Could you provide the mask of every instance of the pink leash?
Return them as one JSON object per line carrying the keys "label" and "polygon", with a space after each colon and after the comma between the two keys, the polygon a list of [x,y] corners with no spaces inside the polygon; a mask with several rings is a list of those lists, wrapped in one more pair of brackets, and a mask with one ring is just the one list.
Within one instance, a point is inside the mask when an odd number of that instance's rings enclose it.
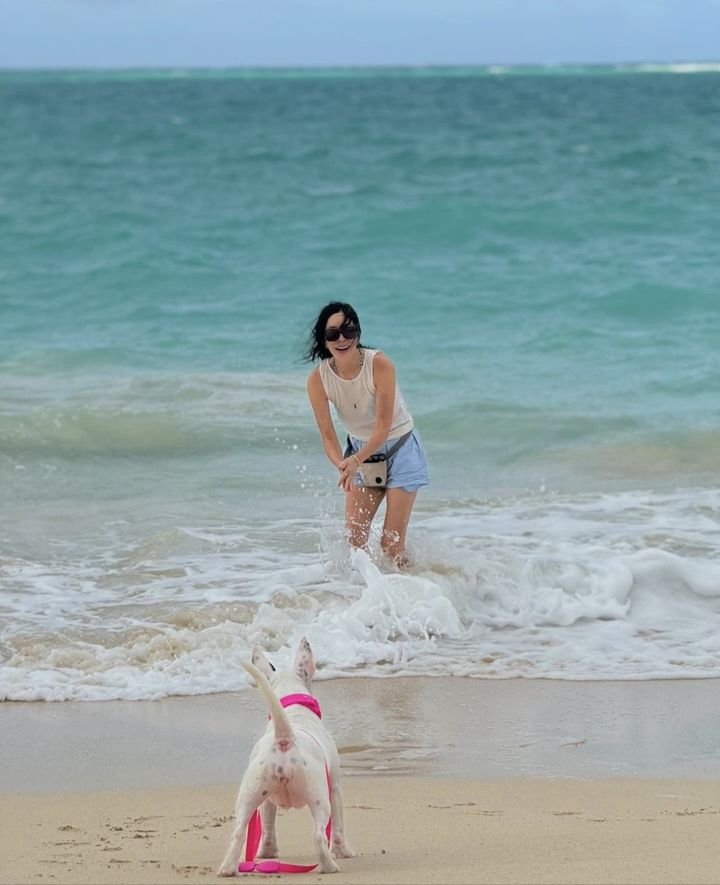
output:
{"label": "pink leash", "polygon": [[[303,873],[313,871],[319,864],[306,865],[286,863],[273,859],[256,862],[255,858],[262,835],[262,825],[260,812],[257,808],[253,813],[247,825],[245,848],[245,860],[239,863],[238,872],[247,873],[256,871],[264,873]],[[304,706],[312,710],[318,717],[322,718],[320,706],[316,698],[308,694],[298,694],[285,695],[279,700],[284,708],[295,704]],[[332,818],[330,818],[326,828],[326,838],[330,844],[332,829]],[[326,762],[325,769],[329,797],[332,789],[330,775]]]}

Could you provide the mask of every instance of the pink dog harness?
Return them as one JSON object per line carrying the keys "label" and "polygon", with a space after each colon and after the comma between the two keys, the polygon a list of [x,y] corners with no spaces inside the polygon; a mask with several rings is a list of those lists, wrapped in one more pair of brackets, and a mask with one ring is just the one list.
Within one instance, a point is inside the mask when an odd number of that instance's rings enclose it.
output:
{"label": "pink dog harness", "polygon": [[[306,865],[286,863],[273,859],[256,862],[255,858],[262,835],[262,824],[259,809],[255,809],[249,821],[247,827],[245,846],[245,860],[239,863],[238,872],[247,873],[256,871],[264,873],[301,873],[313,871],[319,864]],[[322,718],[321,708],[317,699],[313,695],[298,693],[283,696],[279,700],[284,708],[293,705],[301,705],[306,707],[316,714],[318,718]],[[325,769],[329,798],[332,790],[330,774],[326,762]],[[326,837],[329,844],[331,840],[332,826],[332,818],[329,818],[326,830]]]}
{"label": "pink dog harness", "polygon": [[319,702],[314,696],[302,693],[294,693],[281,697],[279,700],[281,705],[285,708],[292,705],[301,705],[306,707],[316,714],[321,720],[322,714]]}

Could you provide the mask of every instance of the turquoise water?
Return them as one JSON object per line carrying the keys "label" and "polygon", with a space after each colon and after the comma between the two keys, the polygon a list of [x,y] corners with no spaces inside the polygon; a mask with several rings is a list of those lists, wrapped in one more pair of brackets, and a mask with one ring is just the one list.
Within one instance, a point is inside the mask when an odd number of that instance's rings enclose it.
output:
{"label": "turquoise water", "polygon": [[[326,673],[465,672],[471,675],[625,678],[675,675],[670,659],[681,659],[680,675],[718,675],[719,649],[702,632],[720,611],[718,472],[720,437],[718,333],[720,277],[720,95],[718,73],[591,69],[399,71],[6,73],[0,76],[0,485],[0,576],[6,589],[0,651],[8,697],[136,696],[218,690],[242,681],[238,662],[252,641],[285,650],[303,629],[319,651]],[[322,452],[304,392],[306,330],[323,303],[338,298],[352,302],[362,318],[365,343],[389,352],[430,457],[432,484],[419,498],[410,538],[418,562],[406,611],[399,602],[405,587],[380,561],[350,562],[340,535],[342,501]],[[639,651],[632,637],[666,627],[667,599],[680,593],[697,618],[671,651]],[[587,649],[609,623],[619,660],[610,669]],[[540,624],[553,631],[566,659],[528,649]],[[377,606],[388,613],[385,633],[377,637]],[[482,662],[495,641],[498,665]]]}

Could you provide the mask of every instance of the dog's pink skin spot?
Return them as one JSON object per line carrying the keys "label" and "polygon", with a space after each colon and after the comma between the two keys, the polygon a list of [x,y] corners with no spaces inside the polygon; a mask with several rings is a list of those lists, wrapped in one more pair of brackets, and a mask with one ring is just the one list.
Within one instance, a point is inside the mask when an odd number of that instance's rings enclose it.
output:
{"label": "dog's pink skin spot", "polygon": [[281,739],[278,741],[278,745],[281,751],[286,752],[288,749],[290,745],[290,741],[286,739]]}

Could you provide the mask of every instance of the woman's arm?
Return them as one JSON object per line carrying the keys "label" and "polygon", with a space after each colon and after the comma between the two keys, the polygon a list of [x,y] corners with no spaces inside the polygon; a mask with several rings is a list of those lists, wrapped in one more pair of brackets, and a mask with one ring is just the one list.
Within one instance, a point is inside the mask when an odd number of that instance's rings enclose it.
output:
{"label": "woman's arm", "polygon": [[308,395],[320,433],[325,454],[334,465],[339,468],[343,458],[343,454],[331,416],[328,399],[319,373],[319,369],[315,368],[311,373],[308,379],[307,386]]}

